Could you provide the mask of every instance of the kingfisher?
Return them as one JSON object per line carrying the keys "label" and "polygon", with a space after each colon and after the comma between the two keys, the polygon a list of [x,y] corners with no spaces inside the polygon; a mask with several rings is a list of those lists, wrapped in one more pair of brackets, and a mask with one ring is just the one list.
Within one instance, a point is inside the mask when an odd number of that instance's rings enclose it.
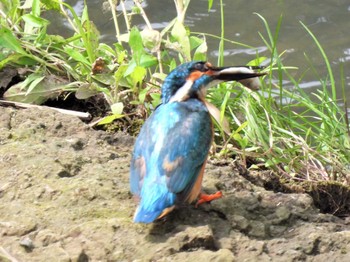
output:
{"label": "kingfisher", "polygon": [[258,77],[265,74],[255,71],[261,67],[236,66],[226,67],[215,67],[211,63],[202,61],[194,61],[182,64],[168,74],[161,88],[161,103],[144,123],[137,138],[134,146],[130,168],[130,183],[131,191],[139,201],[133,220],[137,223],[150,223],[166,215],[173,210],[176,205],[183,202],[192,203],[198,200],[197,204],[210,201],[222,196],[221,191],[211,195],[201,194],[201,188],[206,161],[213,138],[213,126],[211,116],[219,120],[219,110],[205,99],[206,91],[209,87],[225,81],[237,81],[253,90],[258,89],[260,82]]}

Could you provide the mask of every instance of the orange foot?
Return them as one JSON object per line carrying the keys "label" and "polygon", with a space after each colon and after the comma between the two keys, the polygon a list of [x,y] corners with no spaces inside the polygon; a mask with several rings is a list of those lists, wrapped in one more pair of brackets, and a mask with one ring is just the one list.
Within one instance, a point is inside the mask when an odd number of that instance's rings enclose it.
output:
{"label": "orange foot", "polygon": [[223,192],[219,191],[214,194],[210,194],[210,195],[202,193],[200,193],[199,198],[199,199],[195,205],[196,208],[200,205],[204,203],[209,202],[213,200],[218,199],[222,197],[222,193]]}

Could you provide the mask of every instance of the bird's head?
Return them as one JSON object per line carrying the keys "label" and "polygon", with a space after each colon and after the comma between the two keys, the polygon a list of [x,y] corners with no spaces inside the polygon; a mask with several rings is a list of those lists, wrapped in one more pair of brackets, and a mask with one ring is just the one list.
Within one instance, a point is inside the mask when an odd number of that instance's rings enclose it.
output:
{"label": "bird's head", "polygon": [[237,81],[253,90],[259,89],[260,81],[256,78],[266,74],[253,71],[256,69],[261,69],[261,67],[235,66],[231,67],[214,67],[209,62],[197,61],[182,64],[173,70],[166,78],[162,87],[162,102],[165,103],[177,101],[183,101],[192,98],[204,99],[206,89],[221,82],[228,81]]}

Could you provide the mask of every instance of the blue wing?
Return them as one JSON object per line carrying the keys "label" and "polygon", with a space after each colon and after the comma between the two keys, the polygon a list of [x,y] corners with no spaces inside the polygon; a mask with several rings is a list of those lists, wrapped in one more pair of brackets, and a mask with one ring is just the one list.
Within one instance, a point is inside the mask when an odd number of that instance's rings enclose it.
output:
{"label": "blue wing", "polygon": [[187,198],[191,191],[200,173],[207,156],[210,146],[212,138],[211,121],[210,116],[206,108],[199,100],[192,99],[182,102],[169,103],[159,106],[157,109],[145,123],[140,132],[135,144],[131,165],[130,179],[131,191],[140,198],[140,204],[135,214],[134,221],[148,223],[153,221],[167,208],[172,207],[177,199],[180,195],[182,200]]}

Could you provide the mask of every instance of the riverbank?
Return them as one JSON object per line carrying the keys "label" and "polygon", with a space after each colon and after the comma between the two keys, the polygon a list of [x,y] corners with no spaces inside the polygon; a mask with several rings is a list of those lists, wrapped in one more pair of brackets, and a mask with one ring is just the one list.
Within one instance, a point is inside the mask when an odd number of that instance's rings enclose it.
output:
{"label": "riverbank", "polygon": [[0,106],[0,261],[191,261],[195,260],[218,261],[350,261],[350,220],[320,213],[314,206],[311,197],[306,194],[291,194],[275,193],[254,185],[239,174],[232,161],[209,160],[204,181],[204,190],[209,193],[220,189],[225,194],[223,198],[201,206],[197,209],[192,206],[185,206],[176,210],[165,219],[150,225],[133,224],[132,218],[136,205],[129,191],[129,164],[134,138],[124,134],[112,134],[94,130],[77,118],[65,115],[46,109],[34,109],[18,110]]}

